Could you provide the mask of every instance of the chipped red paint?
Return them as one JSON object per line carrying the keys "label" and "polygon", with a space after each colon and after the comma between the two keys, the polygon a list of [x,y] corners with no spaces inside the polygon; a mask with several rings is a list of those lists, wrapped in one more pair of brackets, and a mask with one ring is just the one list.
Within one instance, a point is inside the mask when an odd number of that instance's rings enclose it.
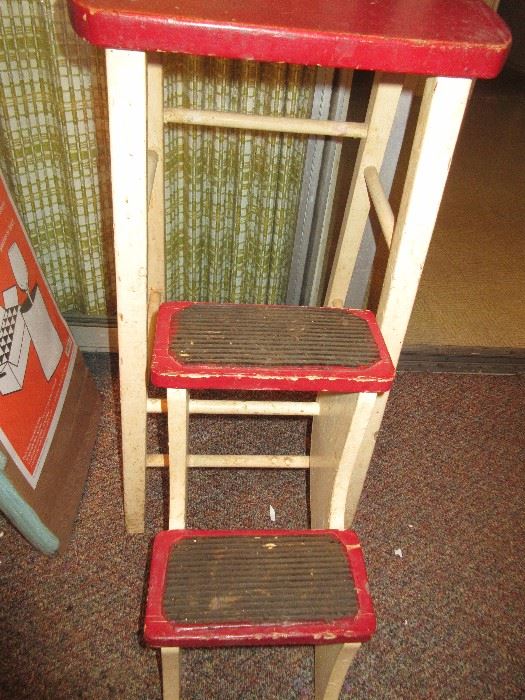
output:
{"label": "chipped red paint", "polygon": [[[160,532],[155,538],[153,546],[145,620],[144,637],[147,644],[154,647],[205,647],[320,644],[368,641],[376,629],[376,619],[368,586],[365,564],[359,540],[354,531],[318,530],[248,530],[236,531],[172,530]],[[185,538],[205,538],[231,536],[242,537],[267,536],[315,536],[328,534],[341,543],[345,550],[349,568],[353,577],[358,603],[358,612],[355,617],[341,619],[331,622],[311,622],[253,625],[241,623],[205,625],[191,624],[183,625],[171,623],[164,615],[162,607],[168,558],[172,547]]]}
{"label": "chipped red paint", "polygon": [[178,3],[168,0],[68,0],[71,19],[77,33],[95,45],[111,48],[146,51],[160,51],[256,60],[459,77],[494,77],[502,67],[510,47],[510,33],[501,19],[481,0],[334,0],[328,2],[295,0],[222,0],[218,3],[207,0],[182,0]]}
{"label": "chipped red paint", "polygon": [[337,309],[366,320],[381,358],[371,365],[354,368],[305,366],[294,367],[286,366],[241,367],[208,365],[185,365],[172,355],[169,349],[172,336],[176,331],[177,314],[188,306],[206,303],[180,302],[168,302],[161,305],[158,313],[154,347],[151,365],[151,381],[155,386],[167,388],[245,390],[264,390],[347,393],[352,392],[383,392],[390,389],[395,375],[395,370],[373,313],[369,311],[349,309]]}

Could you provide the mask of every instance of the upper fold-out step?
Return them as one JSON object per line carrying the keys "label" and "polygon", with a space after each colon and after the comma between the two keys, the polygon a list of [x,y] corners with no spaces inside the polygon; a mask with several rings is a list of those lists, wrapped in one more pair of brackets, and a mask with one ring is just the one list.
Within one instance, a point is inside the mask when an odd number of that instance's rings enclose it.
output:
{"label": "upper fold-out step", "polygon": [[246,390],[322,391],[332,392],[382,392],[390,389],[394,376],[394,369],[374,316],[371,312],[351,309],[286,306],[169,302],[161,305],[157,321],[151,376],[155,385],[168,388]]}
{"label": "upper fold-out step", "polygon": [[77,33],[95,45],[111,48],[145,51],[161,51],[232,58],[454,77],[494,77],[502,67],[510,45],[510,34],[505,24],[482,0],[339,0],[305,2],[300,0],[180,0],[68,0],[71,18]]}

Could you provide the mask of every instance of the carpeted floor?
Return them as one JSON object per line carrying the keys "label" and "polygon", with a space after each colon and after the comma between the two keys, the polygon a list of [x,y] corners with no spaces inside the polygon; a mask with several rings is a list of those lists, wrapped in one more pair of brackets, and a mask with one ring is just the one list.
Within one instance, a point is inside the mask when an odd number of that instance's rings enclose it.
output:
{"label": "carpeted floor", "polygon": [[[525,429],[525,377],[403,373],[397,378],[355,524],[364,544],[372,592],[378,615],[378,633],[361,651],[340,697],[360,700],[400,698],[445,699],[525,698]],[[148,552],[153,534],[164,525],[162,502],[166,495],[165,475],[153,469],[148,478],[146,534],[127,536],[123,524],[119,468],[116,363],[101,355],[87,358],[106,402],[99,437],[72,544],[62,557],[49,559],[33,551],[5,521],[0,522],[0,577],[1,605],[0,698],[7,699],[127,698],[160,699],[159,667],[155,652],[144,647],[141,634]],[[306,700],[313,697],[311,648],[276,648],[186,652],[183,682],[184,698],[195,700]],[[276,527],[306,526],[306,479],[303,472],[195,471],[191,471],[189,524],[198,527],[271,527],[269,505],[276,510]],[[269,419],[197,417],[193,420],[192,451],[294,452],[305,447],[306,425],[302,419],[278,418]],[[152,421],[151,442],[162,438],[163,429]]]}

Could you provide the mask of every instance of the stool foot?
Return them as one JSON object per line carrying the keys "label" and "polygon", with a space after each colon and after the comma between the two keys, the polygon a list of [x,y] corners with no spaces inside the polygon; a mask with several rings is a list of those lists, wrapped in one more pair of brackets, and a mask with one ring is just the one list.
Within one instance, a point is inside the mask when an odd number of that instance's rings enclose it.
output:
{"label": "stool foot", "polygon": [[338,700],[347,672],[355,657],[361,645],[360,643],[348,643],[344,644],[337,644],[315,647],[315,700]]}
{"label": "stool foot", "polygon": [[161,648],[162,674],[162,678],[163,700],[180,700],[180,648],[176,647],[170,647],[168,648]]}

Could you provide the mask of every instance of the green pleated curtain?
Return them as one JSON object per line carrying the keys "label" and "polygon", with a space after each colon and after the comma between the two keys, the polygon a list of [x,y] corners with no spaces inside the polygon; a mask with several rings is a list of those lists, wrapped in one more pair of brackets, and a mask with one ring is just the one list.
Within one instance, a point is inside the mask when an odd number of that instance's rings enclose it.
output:
{"label": "green pleated curtain", "polygon": [[[65,0],[12,0],[0,3],[0,163],[49,283],[62,311],[97,317],[115,314],[111,200],[104,53],[79,39],[69,25]],[[166,280],[170,299],[281,303],[285,297],[298,212],[306,137],[169,125],[165,132],[166,164]],[[165,57],[165,105],[305,117],[310,116],[317,73],[315,68],[171,55]]]}

